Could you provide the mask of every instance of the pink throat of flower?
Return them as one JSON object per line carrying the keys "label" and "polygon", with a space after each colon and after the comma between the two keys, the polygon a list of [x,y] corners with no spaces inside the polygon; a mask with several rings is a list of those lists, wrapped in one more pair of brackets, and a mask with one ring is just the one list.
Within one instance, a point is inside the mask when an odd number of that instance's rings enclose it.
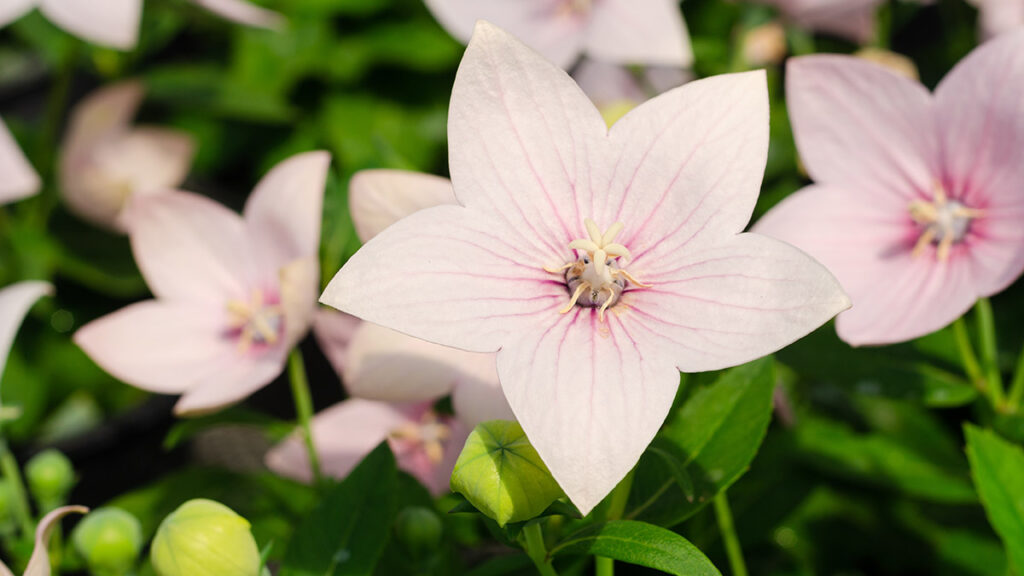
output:
{"label": "pink throat of flower", "polygon": [[409,422],[391,432],[390,438],[416,450],[422,450],[432,464],[438,464],[444,459],[444,442],[451,437],[451,429],[444,418],[432,410],[426,410],[417,422]]}
{"label": "pink throat of flower", "polygon": [[626,287],[645,288],[650,286],[640,282],[622,267],[619,259],[628,259],[631,253],[624,245],[614,242],[624,226],[621,222],[617,222],[603,232],[592,219],[586,218],[584,222],[589,238],[573,240],[568,247],[577,253],[579,259],[567,263],[560,267],[545,267],[546,272],[563,275],[571,301],[559,312],[565,315],[575,307],[598,308],[599,321],[604,321],[606,311],[617,303]]}
{"label": "pink throat of flower", "polygon": [[930,245],[937,244],[936,257],[940,262],[948,260],[954,245],[961,242],[967,234],[973,220],[984,216],[984,211],[971,208],[956,200],[950,199],[942,185],[937,183],[934,188],[932,201],[916,199],[909,206],[910,217],[920,227],[920,234],[913,250],[913,254],[916,258]]}
{"label": "pink throat of flower", "polygon": [[284,330],[284,317],[283,310],[276,295],[266,293],[261,290],[253,290],[248,300],[231,300],[226,304],[229,316],[229,337],[237,338],[239,351],[243,353],[247,352],[254,348],[275,345],[280,339]]}

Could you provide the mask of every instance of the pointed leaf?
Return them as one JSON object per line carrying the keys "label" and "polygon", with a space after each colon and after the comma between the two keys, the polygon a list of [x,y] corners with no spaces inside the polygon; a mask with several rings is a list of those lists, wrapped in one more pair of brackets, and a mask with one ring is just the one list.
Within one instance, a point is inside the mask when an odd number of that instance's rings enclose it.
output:
{"label": "pointed leaf", "polygon": [[562,554],[587,554],[600,556],[651,568],[679,576],[721,576],[719,572],[705,555],[686,539],[670,530],[642,522],[628,521],[616,521],[591,526],[572,534],[555,546],[550,552],[551,557]]}
{"label": "pointed leaf", "polygon": [[990,522],[1004,542],[1012,566],[1018,574],[1024,574],[1024,449],[1005,440],[989,430],[983,430],[967,423],[965,430],[967,441],[967,453],[976,487]]}

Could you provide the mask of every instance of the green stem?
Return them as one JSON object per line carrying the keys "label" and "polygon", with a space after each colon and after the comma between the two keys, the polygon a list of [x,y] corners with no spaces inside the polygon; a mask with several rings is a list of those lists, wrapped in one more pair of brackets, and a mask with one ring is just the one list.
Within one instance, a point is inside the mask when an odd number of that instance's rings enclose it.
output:
{"label": "green stem", "polygon": [[32,538],[35,530],[34,523],[31,514],[24,482],[18,464],[11,453],[5,440],[0,439],[0,473],[6,478],[13,497],[12,510],[24,538]]}
{"label": "green stem", "polygon": [[1024,350],[1023,348],[1019,356],[1013,380],[1011,384],[1007,405],[1011,412],[1016,412],[1020,409],[1022,400],[1024,400]]}
{"label": "green stem", "polygon": [[595,557],[595,572],[596,576],[614,576],[614,560],[610,558],[602,557]]}
{"label": "green stem", "polygon": [[965,372],[973,384],[983,395],[987,395],[986,384],[985,378],[972,346],[966,324],[962,316],[956,320],[953,325],[955,338],[959,349]]}
{"label": "green stem", "polygon": [[525,550],[542,576],[558,576],[555,570],[547,556],[547,552],[541,527],[539,522],[530,522],[523,529],[523,534],[525,538]]}
{"label": "green stem", "polygon": [[714,507],[721,534],[723,538],[733,576],[748,576],[747,569],[743,557],[739,539],[736,533],[732,515],[728,502],[726,492],[722,491],[714,497]]}
{"label": "green stem", "polygon": [[303,359],[299,349],[295,348],[291,352],[289,358],[289,372],[291,387],[301,434],[307,451],[314,480],[315,486],[322,486],[323,480],[319,458],[315,448],[311,425],[313,410],[311,395]]}
{"label": "green stem", "polygon": [[985,376],[993,406],[997,409],[1003,406],[1004,398],[1004,391],[998,363],[998,353],[994,317],[990,301],[986,298],[981,298],[976,305],[977,320],[980,342],[980,347]]}
{"label": "green stem", "polygon": [[[633,471],[630,471],[619,483],[612,492],[606,515],[607,521],[614,521],[622,518],[628,503],[634,476]],[[600,557],[596,557],[595,562],[596,572],[597,576],[614,576],[614,560],[610,558]]]}

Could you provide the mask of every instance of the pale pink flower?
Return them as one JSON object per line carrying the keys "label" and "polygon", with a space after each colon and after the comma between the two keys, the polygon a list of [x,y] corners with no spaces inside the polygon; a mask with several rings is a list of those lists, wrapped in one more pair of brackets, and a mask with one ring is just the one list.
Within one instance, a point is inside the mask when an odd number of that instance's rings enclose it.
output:
{"label": "pale pink flower", "polygon": [[38,8],[50,21],[72,34],[94,43],[122,50],[129,50],[134,48],[137,42],[141,18],[143,0],[0,0],[0,27],[6,26],[34,8]]}
{"label": "pale pink flower", "polygon": [[250,26],[272,29],[281,27],[284,21],[283,17],[278,13],[256,6],[245,0],[192,0],[197,4],[223,17],[238,23]]}
{"label": "pale pink flower", "polygon": [[[872,40],[876,33],[876,17],[877,9],[886,0],[753,0],[759,3],[775,6],[785,16],[796,25],[809,29],[845,38],[855,42],[862,43]],[[919,4],[929,4],[934,0],[907,0]]]}
{"label": "pale pink flower", "polygon": [[826,269],[783,242],[742,233],[758,196],[768,148],[768,99],[764,72],[722,76],[689,83],[640,105],[608,129],[598,112],[569,76],[496,27],[483,22],[469,44],[453,89],[449,119],[450,171],[459,206],[441,206],[421,211],[394,224],[367,243],[332,280],[321,301],[362,318],[426,340],[475,352],[496,352],[500,383],[516,417],[565,493],[586,514],[629,472],[664,421],[677,391],[680,371],[714,370],[750,361],[791,343],[844,309],[849,302]]}
{"label": "pale pink flower", "polygon": [[599,110],[609,125],[620,118],[627,112],[650,98],[693,79],[692,73],[682,68],[674,67],[647,67],[640,71],[633,71],[628,67],[584,58],[573,71],[573,77],[579,86]]}
{"label": "pale pink flower", "polygon": [[[387,439],[395,453],[400,467],[418,478],[436,494],[446,492],[451,471],[471,428],[482,421],[514,418],[499,385],[494,354],[473,353],[434,344],[343,314],[324,310],[316,315],[313,332],[330,362],[352,398],[315,416],[313,427],[314,441],[325,472],[341,479],[375,446]],[[365,242],[401,218],[425,208],[447,204],[458,205],[449,180],[424,174],[391,170],[368,170],[355,174],[349,188],[350,211],[359,236]],[[294,436],[271,451],[266,459],[269,467],[281,474],[308,481],[311,473],[303,442]],[[434,401],[451,394],[454,417],[433,411]]]}
{"label": "pale pink flower", "polygon": [[677,0],[553,0],[426,0],[427,5],[438,20],[454,37],[464,42],[468,41],[478,20],[488,20],[508,30],[557,65],[567,70],[583,53],[594,59],[619,64],[642,64],[681,67],[688,67],[693,61],[689,37]]}
{"label": "pale pink flower", "polygon": [[909,340],[942,328],[963,314],[978,298],[995,294],[1011,284],[1024,269],[1024,164],[1021,160],[1024,138],[1024,31],[984,44],[961,62],[941,83],[933,97],[922,85],[862,59],[839,56],[810,56],[789,61],[787,96],[797,145],[814,184],[784,200],[758,223],[754,230],[790,242],[823,262],[838,278],[853,300],[854,308],[838,316],[837,327],[840,337],[852,345],[885,344]]}
{"label": "pale pink flower", "polygon": [[[48,576],[52,574],[49,555],[49,542],[53,532],[59,527],[59,523],[62,518],[70,514],[88,514],[88,508],[80,506],[67,506],[53,510],[41,519],[36,530],[33,552],[22,576]],[[14,573],[0,561],[0,576],[14,576]]]}
{"label": "pale pink flower", "polygon": [[319,271],[317,256],[320,236],[321,206],[330,156],[323,152],[300,154],[281,163],[263,178],[247,202],[243,218],[207,198],[181,191],[138,197],[128,209],[129,237],[135,259],[156,299],[137,303],[85,325],[73,338],[102,368],[129,384],[157,393],[183,394],[174,411],[182,416],[210,412],[239,401],[278,376],[291,349],[307,332],[315,310]]}
{"label": "pale pink flower", "polygon": [[1024,0],[967,0],[979,9],[979,26],[984,37],[988,38],[1018,29],[1024,25]]}
{"label": "pale pink flower", "polygon": [[148,126],[135,127],[130,124],[144,98],[144,87],[137,81],[127,81],[102,88],[85,99],[73,110],[62,148],[60,167],[61,190],[64,200],[72,212],[93,223],[122,233],[126,231],[123,213],[131,198],[138,195],[161,192],[179,187],[187,175],[195,152],[195,143],[189,135],[175,130]]}
{"label": "pale pink flower", "polygon": [[22,152],[13,136],[0,118],[0,174],[4,174],[0,181],[0,205],[19,200],[37,194],[41,186],[40,178]]}
{"label": "pale pink flower", "polygon": [[7,358],[15,337],[24,317],[36,301],[44,295],[52,293],[52,286],[46,282],[38,281],[24,281],[0,289],[0,375],[2,375]]}

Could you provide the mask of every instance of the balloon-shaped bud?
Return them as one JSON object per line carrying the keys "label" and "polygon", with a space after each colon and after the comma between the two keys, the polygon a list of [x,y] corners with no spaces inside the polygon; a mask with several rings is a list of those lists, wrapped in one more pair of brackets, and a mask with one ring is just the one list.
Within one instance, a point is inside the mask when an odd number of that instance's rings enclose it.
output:
{"label": "balloon-shaped bud", "polygon": [[222,504],[211,500],[197,499],[186,502],[162,522],[152,543],[151,554],[152,565],[159,576],[257,576],[260,572],[261,560],[260,553],[247,520]]}
{"label": "balloon-shaped bud", "polygon": [[134,515],[118,508],[108,507],[94,510],[78,524],[71,536],[76,550],[85,560],[93,576],[122,576],[130,571],[134,566],[144,543],[141,525]]}
{"label": "balloon-shaped bud", "polygon": [[451,480],[452,490],[465,496],[472,505],[502,526],[508,523],[529,520],[539,515],[553,502],[564,494],[529,441],[518,423],[497,420],[479,424],[469,436],[455,466]]}
{"label": "balloon-shaped bud", "polygon": [[443,535],[443,524],[437,513],[428,508],[417,506],[412,506],[404,509],[400,512],[395,521],[395,532],[397,540],[404,545],[413,558],[423,558],[437,550],[441,543]]}
{"label": "balloon-shaped bud", "polygon": [[26,463],[25,474],[29,490],[42,509],[49,510],[61,506],[66,500],[75,483],[75,473],[71,461],[62,453],[54,449],[48,449],[34,456]]}

